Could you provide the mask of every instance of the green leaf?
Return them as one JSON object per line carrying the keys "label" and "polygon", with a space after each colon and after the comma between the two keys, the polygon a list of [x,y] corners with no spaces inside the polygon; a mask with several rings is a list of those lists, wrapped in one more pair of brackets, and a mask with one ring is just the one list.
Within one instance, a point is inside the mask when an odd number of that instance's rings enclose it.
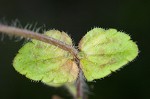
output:
{"label": "green leaf", "polygon": [[79,46],[80,52],[78,56],[80,59],[80,61],[81,67],[87,80],[90,81],[94,80],[95,79],[99,79],[104,77],[115,71],[120,68],[124,65],[133,60],[138,54],[138,48],[136,44],[131,40],[129,35],[125,34],[124,32],[120,32],[114,29],[110,29],[106,30],[101,28],[94,28],[94,29],[88,32],[82,39],[79,44]]}
{"label": "green leaf", "polygon": [[[46,84],[52,86],[60,86],[66,83],[74,83],[75,79],[76,80],[78,73],[78,68],[75,62],[71,60],[73,59],[73,57],[70,53],[53,45],[48,44],[40,41],[34,40],[32,40],[32,41],[25,44],[19,51],[14,60],[13,65],[16,70],[17,71],[21,74],[26,76],[28,78],[35,81],[41,81]],[[71,39],[66,33],[57,31],[58,30],[51,30],[47,32],[46,31],[45,35],[52,37],[66,43],[70,45],[72,45],[72,41]]]}
{"label": "green leaf", "polygon": [[[79,48],[80,52],[78,53],[78,57],[80,60],[81,69],[83,70],[84,75],[88,81],[91,81],[95,79],[99,79],[104,77],[117,70],[123,66],[124,65],[133,60],[138,54],[138,48],[136,44],[131,40],[129,35],[125,34],[124,32],[120,32],[114,29],[110,29],[106,30],[101,28],[94,28],[94,29],[88,32],[82,39],[79,44]],[[78,67],[75,62],[73,57],[69,52],[59,48],[56,46],[52,45],[39,41],[35,40],[31,40],[31,42],[26,43],[19,51],[19,52],[16,56],[13,63],[14,68],[21,74],[25,75],[29,79],[37,81],[41,81],[46,84],[52,86],[60,86],[66,84],[70,84],[74,83],[78,76],[78,71],[79,73]],[[70,45],[72,45],[72,41],[71,39],[66,33],[57,31],[58,30],[51,30],[47,32],[44,34],[66,43]]]}

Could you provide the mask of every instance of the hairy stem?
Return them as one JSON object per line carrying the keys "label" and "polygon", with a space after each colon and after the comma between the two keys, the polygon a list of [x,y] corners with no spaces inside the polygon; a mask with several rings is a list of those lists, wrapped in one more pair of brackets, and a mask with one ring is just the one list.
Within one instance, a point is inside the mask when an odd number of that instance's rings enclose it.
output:
{"label": "hairy stem", "polygon": [[79,71],[79,75],[76,82],[76,90],[77,92],[76,99],[83,99],[84,95],[83,97],[83,73],[80,67],[79,60],[77,56],[78,52],[78,50],[74,48],[75,47],[69,45],[65,43],[55,39],[51,37],[46,36],[39,33],[33,32],[25,29],[21,29],[14,27],[0,24],[0,32],[3,33],[10,35],[13,35],[22,37],[27,38],[34,39],[45,42],[46,43],[51,44],[69,52],[73,55],[75,59],[77,64],[78,64]]}
{"label": "hairy stem", "polygon": [[34,39],[45,42],[46,43],[47,43],[57,46],[62,49],[68,51],[75,56],[77,55],[78,51],[73,47],[65,43],[55,39],[51,37],[46,36],[39,33],[33,32],[25,29],[21,29],[14,27],[4,25],[0,24],[0,32],[5,33],[9,35],[21,36],[21,37]]}
{"label": "hairy stem", "polygon": [[76,57],[76,62],[78,66],[79,70],[78,77],[76,83],[76,88],[77,94],[76,95],[76,99],[86,99],[83,97],[85,97],[83,88],[84,84],[84,77],[83,72],[81,68],[79,59],[77,58]]}
{"label": "hairy stem", "polygon": [[82,78],[82,71],[80,71],[79,74],[79,76],[77,80],[77,84],[76,82],[77,86],[76,84],[77,96],[76,94],[77,99],[83,99],[84,95],[83,97],[83,91]]}

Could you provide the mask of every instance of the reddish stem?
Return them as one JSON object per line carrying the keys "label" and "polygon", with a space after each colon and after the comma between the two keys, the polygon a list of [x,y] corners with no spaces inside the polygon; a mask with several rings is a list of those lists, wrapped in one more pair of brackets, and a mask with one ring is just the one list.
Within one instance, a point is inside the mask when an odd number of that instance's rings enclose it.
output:
{"label": "reddish stem", "polygon": [[4,25],[0,24],[0,32],[1,32],[5,33],[9,35],[21,36],[21,37],[34,39],[45,42],[46,43],[47,43],[57,46],[62,49],[68,51],[75,56],[76,56],[78,52],[77,51],[75,48],[65,43],[55,39],[51,37],[46,36],[39,33],[33,32],[25,29],[21,29],[14,27]]}

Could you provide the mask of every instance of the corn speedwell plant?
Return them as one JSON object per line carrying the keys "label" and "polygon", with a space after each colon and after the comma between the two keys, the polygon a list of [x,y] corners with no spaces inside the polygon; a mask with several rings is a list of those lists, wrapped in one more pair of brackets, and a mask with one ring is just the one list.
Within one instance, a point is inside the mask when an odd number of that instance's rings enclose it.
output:
{"label": "corn speedwell plant", "polygon": [[48,31],[43,34],[36,33],[26,30],[8,26],[0,24],[0,32],[14,35],[18,36],[22,36],[26,38],[31,38],[31,40],[22,47],[18,52],[18,53],[14,59],[13,64],[16,71],[30,79],[36,81],[40,81],[50,86],[58,87],[64,85],[71,86],[75,85],[76,90],[72,91],[75,99],[84,99],[83,85],[82,83],[84,80],[91,81],[102,78],[117,70],[126,64],[134,59],[138,54],[138,48],[136,44],[132,41],[129,35],[123,32],[118,31],[115,29],[107,29],[107,30],[100,28],[95,28],[89,31],[81,40],[78,45],[78,49],[75,49],[72,43],[72,39],[64,32],[61,32],[57,30],[52,30]]}

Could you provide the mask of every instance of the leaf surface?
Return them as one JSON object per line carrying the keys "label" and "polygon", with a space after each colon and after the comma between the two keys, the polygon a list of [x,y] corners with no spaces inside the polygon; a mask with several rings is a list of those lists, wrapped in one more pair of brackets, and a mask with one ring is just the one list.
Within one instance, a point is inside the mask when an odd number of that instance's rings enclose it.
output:
{"label": "leaf surface", "polygon": [[115,29],[110,29],[106,30],[101,28],[94,28],[94,29],[88,32],[81,40],[79,44],[79,48],[80,52],[78,56],[79,56],[80,60],[81,67],[87,80],[90,81],[94,80],[95,79],[99,79],[104,77],[108,75],[113,71],[115,71],[122,67],[124,65],[133,60],[138,54],[138,48],[136,44],[131,40],[129,35],[125,34],[124,32],[120,32]]}
{"label": "leaf surface", "polygon": [[[14,60],[13,65],[16,70],[20,73],[24,75],[28,78],[35,81],[41,81],[46,84],[52,86],[58,86],[62,85],[66,83],[73,83],[76,79],[78,75],[78,68],[75,62],[71,60],[73,59],[73,57],[70,53],[61,49],[56,46],[45,43],[40,41],[34,40],[32,40],[32,41],[25,44],[19,51]],[[45,35],[49,36],[66,43],[70,45],[72,45],[72,41],[71,39],[66,33],[55,30],[50,30],[45,33]]]}

